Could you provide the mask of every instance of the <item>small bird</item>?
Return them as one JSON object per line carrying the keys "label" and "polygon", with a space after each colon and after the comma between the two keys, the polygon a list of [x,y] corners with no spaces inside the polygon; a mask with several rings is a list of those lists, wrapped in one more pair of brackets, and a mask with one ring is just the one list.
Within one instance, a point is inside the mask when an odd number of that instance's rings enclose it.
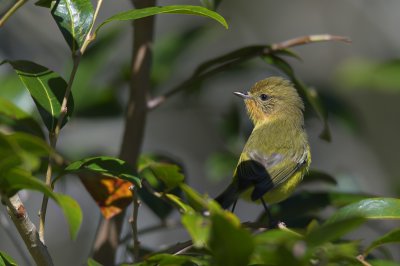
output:
{"label": "small bird", "polygon": [[272,219],[267,204],[277,203],[289,197],[293,191],[300,182],[307,171],[311,162],[311,155],[306,133],[304,127],[304,119],[303,115],[304,105],[302,100],[293,86],[289,81],[280,77],[270,77],[256,83],[247,93],[234,92],[234,94],[244,99],[248,115],[254,126],[253,130],[247,141],[241,154],[231,183],[224,192],[217,197],[216,201],[225,209],[233,204],[232,211],[233,212],[239,196],[256,201],[261,200],[271,224]]}

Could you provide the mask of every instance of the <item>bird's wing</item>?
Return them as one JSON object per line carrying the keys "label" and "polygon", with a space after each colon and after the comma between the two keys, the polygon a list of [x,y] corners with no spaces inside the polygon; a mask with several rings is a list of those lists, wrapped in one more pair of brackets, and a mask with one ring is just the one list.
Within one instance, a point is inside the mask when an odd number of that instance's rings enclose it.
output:
{"label": "bird's wing", "polygon": [[280,153],[265,154],[256,150],[248,151],[242,159],[237,168],[236,176],[239,183],[239,187],[244,190],[253,185],[254,189],[251,196],[252,200],[256,200],[263,196],[267,192],[285,182],[289,178],[300,168],[307,162],[308,150],[306,146],[302,152],[295,154],[288,154],[284,155]]}

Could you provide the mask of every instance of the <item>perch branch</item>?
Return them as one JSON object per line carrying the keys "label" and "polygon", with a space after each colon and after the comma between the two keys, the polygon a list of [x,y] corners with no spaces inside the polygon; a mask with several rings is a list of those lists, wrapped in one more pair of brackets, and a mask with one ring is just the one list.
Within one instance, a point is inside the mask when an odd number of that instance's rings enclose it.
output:
{"label": "perch branch", "polygon": [[140,242],[138,236],[138,228],[137,224],[139,208],[141,203],[139,199],[138,198],[136,190],[132,185],[130,189],[132,193],[133,207],[133,213],[131,218],[129,221],[131,225],[132,230],[133,242],[133,250],[134,262],[138,262],[140,257]]}
{"label": "perch branch", "polygon": [[[189,87],[196,83],[232,67],[250,59],[260,56],[264,56],[272,54],[280,50],[284,50],[296,46],[304,45],[310,43],[320,42],[327,41],[339,41],[347,43],[351,42],[349,38],[341,36],[332,35],[326,34],[321,35],[311,35],[303,36],[291,39],[278,43],[267,46],[266,45],[264,49],[256,50],[252,53],[247,54],[241,57],[235,58],[227,62],[222,63],[218,66],[215,64],[212,65],[210,70],[207,69],[198,74],[198,69],[187,79],[183,82],[175,87],[171,89],[164,94],[149,100],[147,104],[147,109],[152,110],[158,107],[162,104],[169,98]],[[206,65],[214,60],[209,60],[200,65]]]}
{"label": "perch branch", "polygon": [[2,27],[9,18],[22,6],[28,1],[26,0],[17,0],[10,8],[3,16],[0,20],[0,27]]}

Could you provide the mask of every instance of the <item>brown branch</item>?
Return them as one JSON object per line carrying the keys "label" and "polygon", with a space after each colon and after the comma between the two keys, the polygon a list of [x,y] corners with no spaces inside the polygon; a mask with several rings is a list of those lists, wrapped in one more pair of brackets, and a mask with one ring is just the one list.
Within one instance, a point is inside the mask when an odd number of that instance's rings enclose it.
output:
{"label": "brown branch", "polygon": [[37,265],[49,266],[54,265],[51,257],[46,247],[42,241],[40,241],[39,235],[35,226],[30,219],[23,204],[19,198],[18,194],[17,194],[9,198],[7,197],[3,197],[7,207],[7,210],[13,222],[22,238],[32,257]]}
{"label": "brown branch", "polygon": [[[239,57],[232,60],[224,63],[217,67],[215,67],[208,71],[204,71],[199,75],[197,75],[196,70],[193,75],[180,84],[173,88],[164,94],[149,100],[147,103],[147,107],[150,111],[158,107],[162,104],[169,98],[189,87],[195,83],[206,79],[231,67],[255,57],[268,55],[278,51],[287,49],[296,46],[304,45],[310,43],[329,41],[339,41],[347,43],[352,42],[349,38],[341,36],[332,35],[326,34],[320,35],[311,35],[303,36],[295,38],[278,43],[266,46],[264,49],[258,50],[255,49],[253,53],[250,53],[242,57]],[[203,65],[210,61],[206,61],[208,62],[201,64]]]}
{"label": "brown branch", "polygon": [[0,20],[0,27],[2,27],[9,18],[21,7],[28,1],[26,0],[17,0],[10,8],[3,16]]}
{"label": "brown branch", "polygon": [[[133,50],[131,70],[130,89],[130,93],[126,111],[125,122],[125,127],[121,144],[120,158],[126,161],[135,169],[138,157],[140,153],[143,140],[147,113],[147,96],[151,87],[150,77],[152,56],[152,48],[155,16],[151,16],[133,21],[134,30],[133,33]],[[104,221],[100,226],[98,235],[95,241],[96,243],[93,257],[102,264],[106,265],[110,265],[114,264],[116,250],[118,246],[120,234],[125,211],[110,220]],[[155,6],[157,0],[132,0],[133,5],[137,8],[142,8]],[[100,235],[106,235],[108,238],[99,239]],[[115,231],[114,237],[110,236],[110,231]]]}

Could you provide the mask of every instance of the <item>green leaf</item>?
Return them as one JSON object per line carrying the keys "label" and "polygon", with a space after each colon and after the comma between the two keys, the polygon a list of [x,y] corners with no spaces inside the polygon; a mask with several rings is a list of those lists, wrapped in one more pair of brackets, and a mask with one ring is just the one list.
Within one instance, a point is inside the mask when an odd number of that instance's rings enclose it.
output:
{"label": "green leaf", "polygon": [[337,182],[335,178],[326,173],[320,171],[314,170],[310,170],[304,177],[304,178],[301,184],[313,183],[316,182],[321,182],[333,185],[337,185]]}
{"label": "green leaf", "polygon": [[135,9],[119,13],[107,19],[98,26],[95,32],[97,34],[100,28],[104,26],[104,25],[113,21],[120,21],[133,20],[155,15],[160,14],[182,14],[195,15],[207,17],[215,20],[221,24],[226,28],[229,28],[225,20],[222,16],[215,12],[203,7],[198,6],[182,5],[172,5],[170,6],[156,7],[152,7],[140,9]]}
{"label": "green leaf", "polygon": [[[29,61],[4,61],[9,63],[14,69],[21,80],[29,91],[38,109],[43,121],[50,132],[53,132],[56,127],[61,110],[61,107],[67,86],[67,84],[64,79],[54,72],[45,67]],[[61,125],[64,126],[69,119],[74,107],[73,97],[70,94],[67,106],[67,113]]]}
{"label": "green leaf", "polygon": [[243,266],[248,264],[251,255],[254,249],[254,242],[250,233],[246,230],[237,226],[224,216],[222,215],[212,215],[211,219],[212,223],[209,245],[210,249],[217,266],[218,265]]}
{"label": "green leaf", "polygon": [[369,260],[367,261],[371,264],[369,265],[378,266],[397,266],[399,265],[398,262],[386,260],[381,260],[375,259],[373,260]]}
{"label": "green leaf", "polygon": [[54,0],[37,0],[39,1],[35,2],[35,5],[47,8],[50,8],[53,1],[56,1]]}
{"label": "green leaf", "polygon": [[32,176],[27,172],[21,169],[14,168],[6,172],[0,173],[0,192],[9,196],[13,195],[22,189],[26,189],[40,191],[45,195],[53,199],[59,206],[62,210],[65,217],[68,222],[70,233],[71,238],[75,239],[79,230],[82,220],[82,212],[79,205],[75,200],[68,196],[56,193],[53,192],[46,184]]}
{"label": "green leaf", "polygon": [[203,215],[196,213],[186,213],[182,215],[182,223],[185,227],[189,233],[192,239],[193,243],[196,248],[200,248],[205,247],[206,243],[208,242],[210,231],[210,225],[211,223],[209,218],[203,216]]}
{"label": "green leaf", "polygon": [[134,265],[137,266],[156,266],[154,265],[161,266],[187,266],[191,265],[202,266],[211,265],[205,261],[201,256],[196,257],[184,255],[176,255],[168,254],[162,253],[164,254],[156,254],[151,256],[147,258],[142,262]]}
{"label": "green leaf", "polygon": [[52,14],[58,26],[70,48],[73,54],[74,53],[79,50],[82,46],[89,32],[93,22],[93,16],[94,12],[92,4],[90,0],[60,0],[55,3],[52,9]]}
{"label": "green leaf", "polygon": [[370,198],[366,199],[353,203],[344,207],[340,209],[329,218],[325,223],[332,223],[338,221],[344,220],[353,217],[362,217],[366,219],[400,219],[400,199],[392,198]]}
{"label": "green leaf", "polygon": [[103,265],[94,260],[95,259],[89,258],[87,263],[88,265],[89,266],[103,266]]}
{"label": "green leaf", "polygon": [[177,208],[178,208],[179,212],[184,213],[193,213],[194,211],[194,209],[190,206],[183,202],[182,199],[177,196],[173,194],[165,194],[165,198],[172,204]]}
{"label": "green leaf", "polygon": [[341,237],[347,233],[359,227],[364,223],[365,219],[361,217],[352,217],[337,221],[336,222],[326,223],[317,228],[309,233],[306,237],[306,241],[307,241],[309,245],[315,247],[323,244],[324,243],[339,239]]}
{"label": "green leaf", "polygon": [[[141,183],[140,179],[133,174],[133,171],[129,165],[124,161],[117,158],[106,156],[101,156],[97,157],[93,157],[87,158],[70,163],[64,170],[63,175],[70,173],[76,173],[84,171],[100,174],[106,176],[118,178],[128,181],[140,187]],[[56,180],[52,181],[55,182]]]}
{"label": "green leaf", "polygon": [[222,153],[215,153],[210,156],[207,160],[206,162],[207,176],[208,177],[214,181],[220,181],[228,176],[232,176],[232,174],[237,164],[237,157],[230,153],[224,153],[220,152]]}
{"label": "green leaf", "polygon": [[8,118],[13,121],[15,125],[11,125],[19,130],[26,132],[31,133],[39,137],[44,139],[44,134],[42,129],[40,125],[27,113],[21,109],[12,102],[4,98],[0,98],[0,115]]}
{"label": "green leaf", "polygon": [[2,251],[0,251],[0,266],[18,266],[17,264],[9,255]]}
{"label": "green leaf", "polygon": [[27,134],[23,133],[15,133],[7,135],[0,132],[0,172],[5,171],[18,166],[30,171],[36,170],[40,165],[41,157],[48,156],[51,152],[50,147],[41,139],[32,135]]}
{"label": "green leaf", "polygon": [[372,251],[374,249],[382,245],[390,243],[396,243],[400,242],[400,229],[396,229],[380,237],[372,242],[366,249],[364,253],[366,255]]}

